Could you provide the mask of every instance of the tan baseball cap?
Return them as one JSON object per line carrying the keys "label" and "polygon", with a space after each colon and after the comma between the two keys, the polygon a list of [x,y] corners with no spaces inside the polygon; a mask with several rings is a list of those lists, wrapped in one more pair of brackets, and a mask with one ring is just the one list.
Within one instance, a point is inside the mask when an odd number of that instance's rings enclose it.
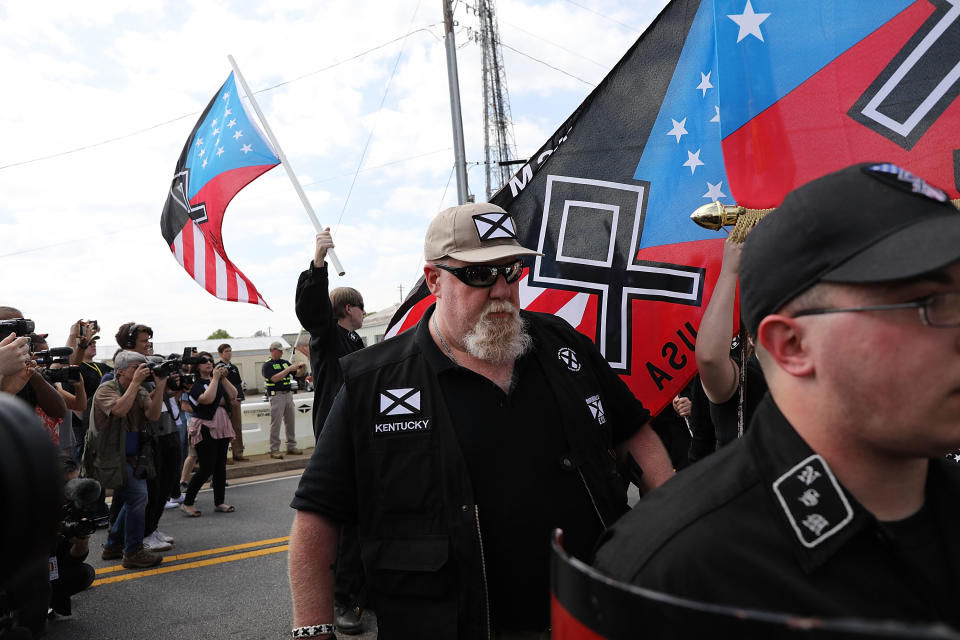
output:
{"label": "tan baseball cap", "polygon": [[488,262],[514,256],[531,255],[539,256],[544,254],[524,247],[518,242],[516,227],[512,216],[500,207],[489,203],[473,203],[448,208],[438,213],[429,225],[424,241],[424,255],[427,262],[447,257],[474,263]]}

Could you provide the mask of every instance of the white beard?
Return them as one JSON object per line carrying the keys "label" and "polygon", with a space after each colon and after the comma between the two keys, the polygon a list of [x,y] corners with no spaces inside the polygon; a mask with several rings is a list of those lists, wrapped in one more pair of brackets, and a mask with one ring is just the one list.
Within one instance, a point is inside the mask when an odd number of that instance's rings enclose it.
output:
{"label": "white beard", "polygon": [[[512,362],[532,348],[532,339],[526,330],[526,322],[520,317],[518,308],[507,300],[495,300],[487,303],[483,310],[480,318],[474,326],[462,339],[466,352],[481,360],[497,364]],[[507,318],[490,319],[490,313],[510,312],[511,316]]]}

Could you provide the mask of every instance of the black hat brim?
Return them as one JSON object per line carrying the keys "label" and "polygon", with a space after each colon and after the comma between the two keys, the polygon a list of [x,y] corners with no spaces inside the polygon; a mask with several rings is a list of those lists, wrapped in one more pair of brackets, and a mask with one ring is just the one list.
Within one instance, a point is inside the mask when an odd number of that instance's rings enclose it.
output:
{"label": "black hat brim", "polygon": [[960,213],[938,216],[934,218],[922,220],[887,236],[823,275],[821,281],[843,283],[870,283],[903,280],[934,271],[960,260]]}

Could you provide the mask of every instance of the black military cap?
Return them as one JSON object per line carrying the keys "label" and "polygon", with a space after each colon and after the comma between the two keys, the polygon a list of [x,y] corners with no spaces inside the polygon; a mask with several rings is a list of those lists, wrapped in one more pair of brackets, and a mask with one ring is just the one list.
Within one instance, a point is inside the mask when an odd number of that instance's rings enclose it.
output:
{"label": "black military cap", "polygon": [[778,208],[762,219],[746,240],[740,264],[741,312],[749,331],[755,335],[760,321],[815,284],[822,282],[853,283],[889,282],[914,277],[940,268],[960,259],[960,215],[944,192],[898,166],[888,163],[871,162],[854,165],[814,180],[790,192]]}

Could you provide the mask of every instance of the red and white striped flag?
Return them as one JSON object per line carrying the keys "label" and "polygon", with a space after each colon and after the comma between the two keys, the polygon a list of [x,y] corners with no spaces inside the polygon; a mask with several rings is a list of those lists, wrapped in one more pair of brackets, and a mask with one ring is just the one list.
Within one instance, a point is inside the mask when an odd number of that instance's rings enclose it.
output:
{"label": "red and white striped flag", "polygon": [[232,72],[227,80],[207,106],[189,137],[179,159],[161,218],[161,231],[177,261],[196,282],[214,296],[223,300],[244,302],[269,307],[250,280],[240,272],[227,255],[222,240],[222,223],[226,207],[235,195],[250,182],[280,163],[278,156],[247,112],[238,92]]}

